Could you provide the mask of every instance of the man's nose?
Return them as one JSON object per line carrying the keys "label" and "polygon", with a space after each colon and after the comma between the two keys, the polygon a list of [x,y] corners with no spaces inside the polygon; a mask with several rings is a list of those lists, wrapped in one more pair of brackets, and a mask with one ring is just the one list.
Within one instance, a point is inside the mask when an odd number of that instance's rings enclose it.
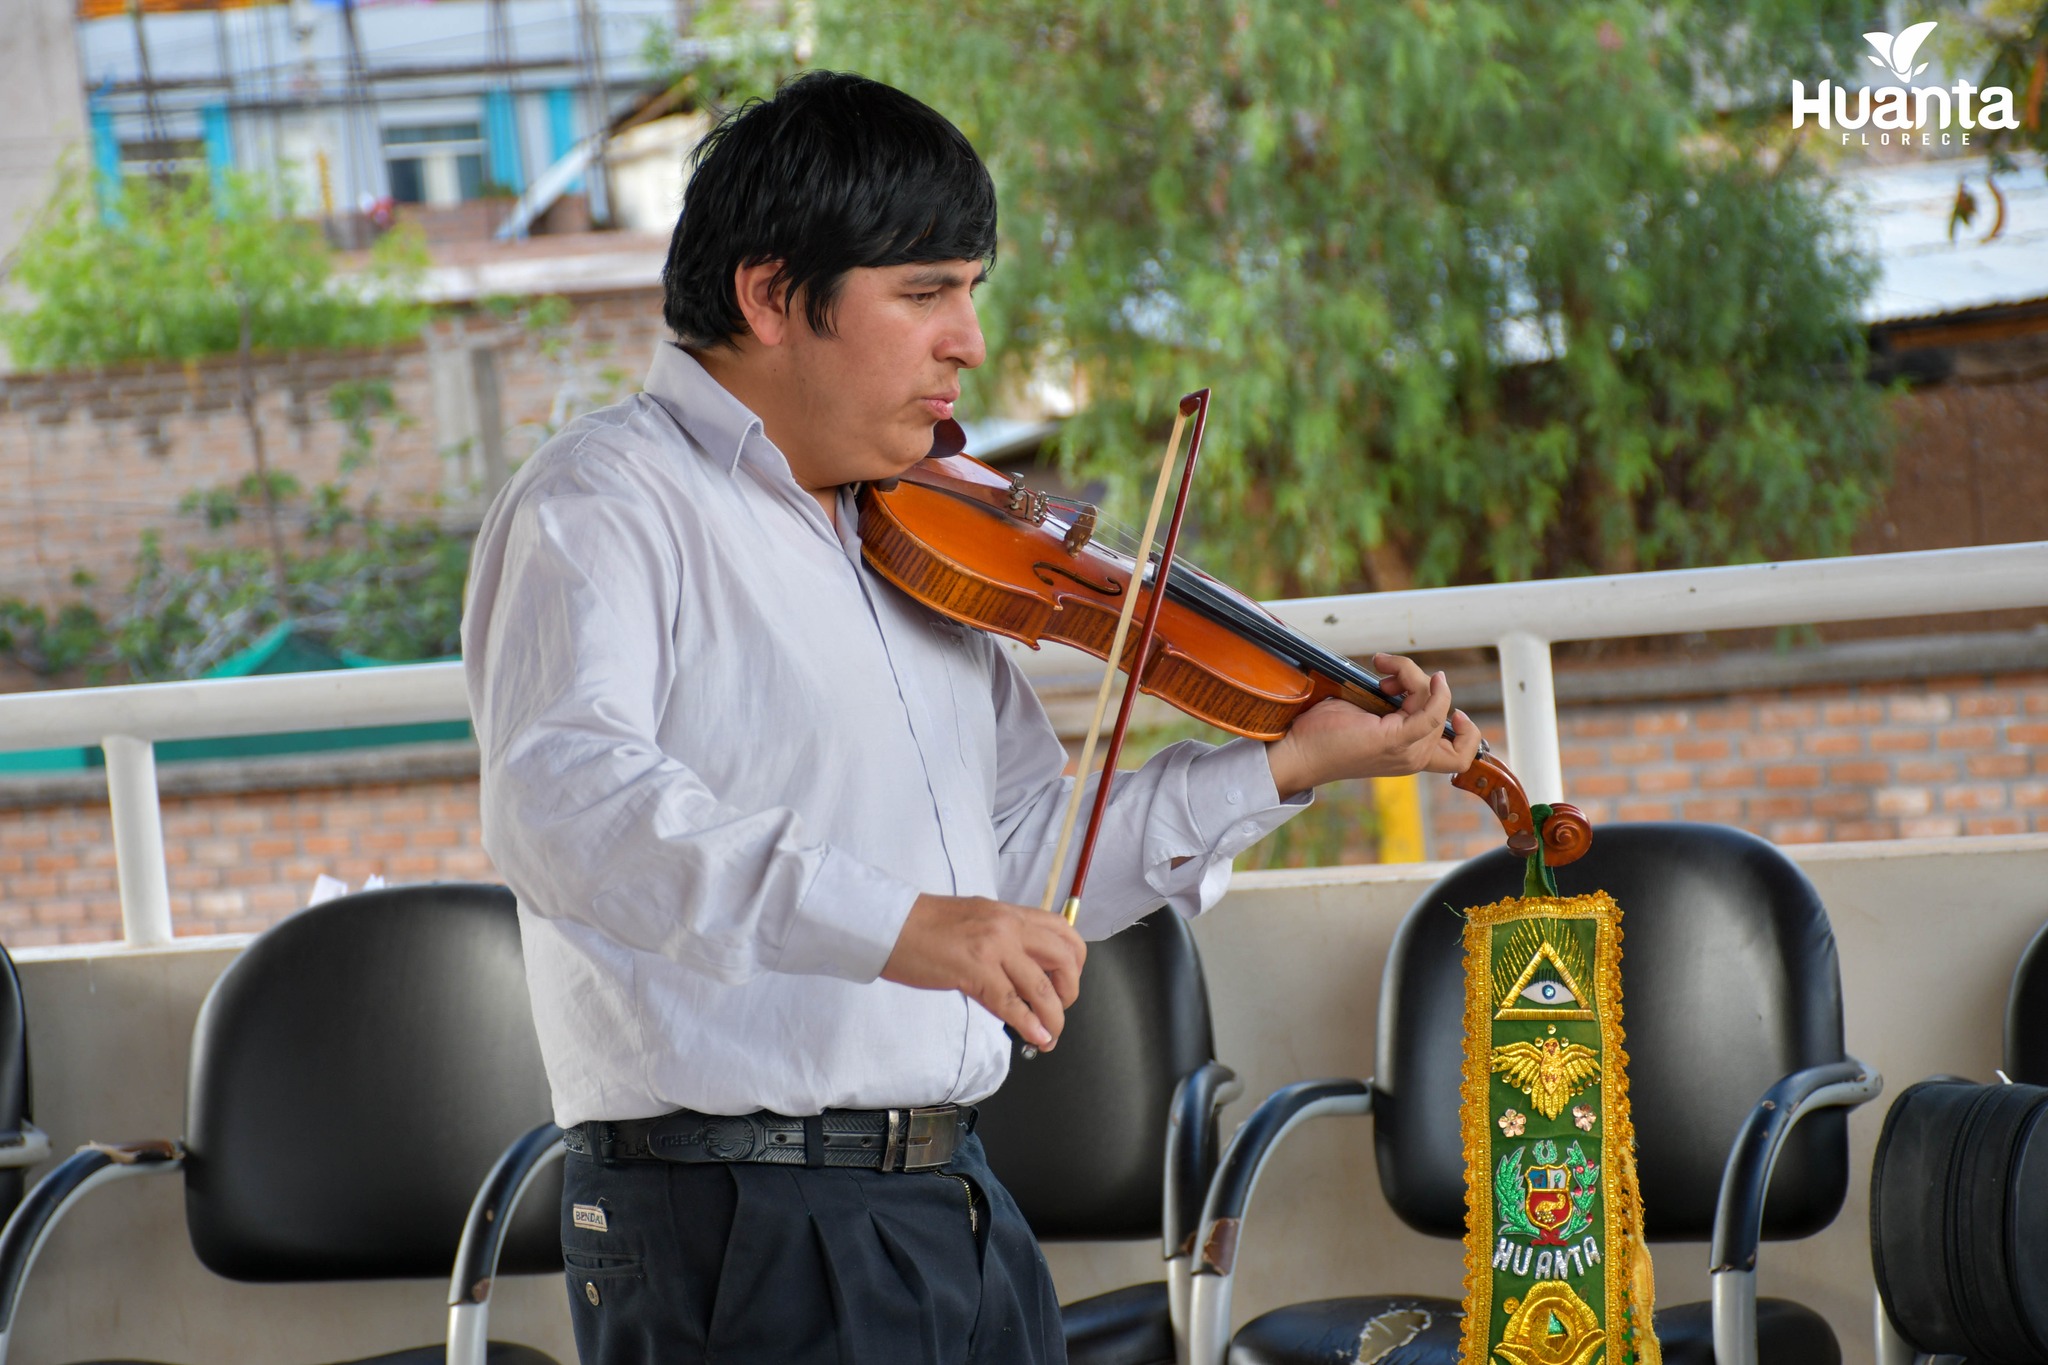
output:
{"label": "man's nose", "polygon": [[943,338],[939,356],[941,360],[969,369],[979,367],[986,359],[986,345],[972,297],[967,296],[952,325],[947,330]]}

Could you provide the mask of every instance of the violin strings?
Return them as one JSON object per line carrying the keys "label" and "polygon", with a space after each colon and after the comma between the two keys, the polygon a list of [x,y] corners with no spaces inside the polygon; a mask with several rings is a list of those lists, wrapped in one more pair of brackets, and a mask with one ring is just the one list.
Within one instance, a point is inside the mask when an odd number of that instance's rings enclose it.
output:
{"label": "violin strings", "polygon": [[[1202,570],[1181,553],[1169,574],[1167,594],[1202,615],[1230,629],[1296,667],[1311,668],[1392,702],[1379,677],[1271,617],[1250,598]],[[1091,542],[1128,571],[1135,562],[1136,537],[1126,526],[1098,514]],[[1068,513],[1068,519],[1049,517],[1063,532],[1089,504],[1074,499],[1047,497],[1047,509]],[[1157,554],[1147,564],[1143,580],[1150,583],[1156,574]]]}

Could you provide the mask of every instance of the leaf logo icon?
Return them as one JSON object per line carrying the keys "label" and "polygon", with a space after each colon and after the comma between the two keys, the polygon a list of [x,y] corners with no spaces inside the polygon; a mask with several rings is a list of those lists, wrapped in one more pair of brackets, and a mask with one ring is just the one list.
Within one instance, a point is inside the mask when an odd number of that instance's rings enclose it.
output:
{"label": "leaf logo icon", "polygon": [[1910,80],[1927,69],[1927,63],[1913,64],[1913,59],[1925,39],[1938,25],[1936,21],[1926,21],[1909,26],[1896,36],[1882,32],[1867,33],[1862,36],[1876,49],[1877,56],[1866,55],[1866,59],[1902,80]]}

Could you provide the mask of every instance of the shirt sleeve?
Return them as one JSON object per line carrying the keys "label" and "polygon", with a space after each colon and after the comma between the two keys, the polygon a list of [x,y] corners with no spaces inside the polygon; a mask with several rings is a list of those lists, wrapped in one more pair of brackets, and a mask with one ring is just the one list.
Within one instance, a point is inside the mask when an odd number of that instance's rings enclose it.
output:
{"label": "shirt sleeve", "polygon": [[582,489],[541,494],[530,489],[488,520],[478,544],[464,626],[464,662],[481,756],[481,817],[483,846],[529,910],[545,917],[583,922],[628,948],[659,954],[732,984],[765,972],[824,974],[862,983],[879,976],[916,896],[916,888],[812,836],[791,809],[744,810],[727,804],[657,742],[661,710],[675,683],[674,620],[680,598],[680,558],[669,532],[631,495]]}
{"label": "shirt sleeve", "polygon": [[[1311,804],[1312,792],[1280,800],[1262,742],[1238,739],[1217,747],[1189,739],[1164,748],[1141,767],[1116,773],[1076,924],[1086,939],[1106,938],[1164,904],[1188,918],[1217,904],[1228,887],[1232,859]],[[995,815],[1003,898],[1033,905],[1041,903],[1074,779],[1062,774],[1069,759],[1038,699],[1007,650],[991,642],[999,760]],[[1090,774],[1061,879],[1062,894],[1069,883],[1100,774]]]}

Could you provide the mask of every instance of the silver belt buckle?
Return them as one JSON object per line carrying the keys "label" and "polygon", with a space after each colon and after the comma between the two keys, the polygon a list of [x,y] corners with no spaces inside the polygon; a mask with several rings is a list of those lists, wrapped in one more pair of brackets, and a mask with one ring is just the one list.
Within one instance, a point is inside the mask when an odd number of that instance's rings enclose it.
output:
{"label": "silver belt buckle", "polygon": [[903,1110],[892,1108],[886,1111],[885,1146],[879,1169],[886,1173],[895,1170],[895,1160],[901,1146]]}
{"label": "silver belt buckle", "polygon": [[[903,1112],[905,1120],[902,1126],[903,1170],[907,1172],[931,1169],[945,1164],[953,1155],[958,1142],[948,1141],[940,1152],[941,1137],[952,1138],[957,1136],[957,1110],[949,1106],[913,1108]],[[890,1153],[893,1157],[897,1111],[891,1110]]]}

